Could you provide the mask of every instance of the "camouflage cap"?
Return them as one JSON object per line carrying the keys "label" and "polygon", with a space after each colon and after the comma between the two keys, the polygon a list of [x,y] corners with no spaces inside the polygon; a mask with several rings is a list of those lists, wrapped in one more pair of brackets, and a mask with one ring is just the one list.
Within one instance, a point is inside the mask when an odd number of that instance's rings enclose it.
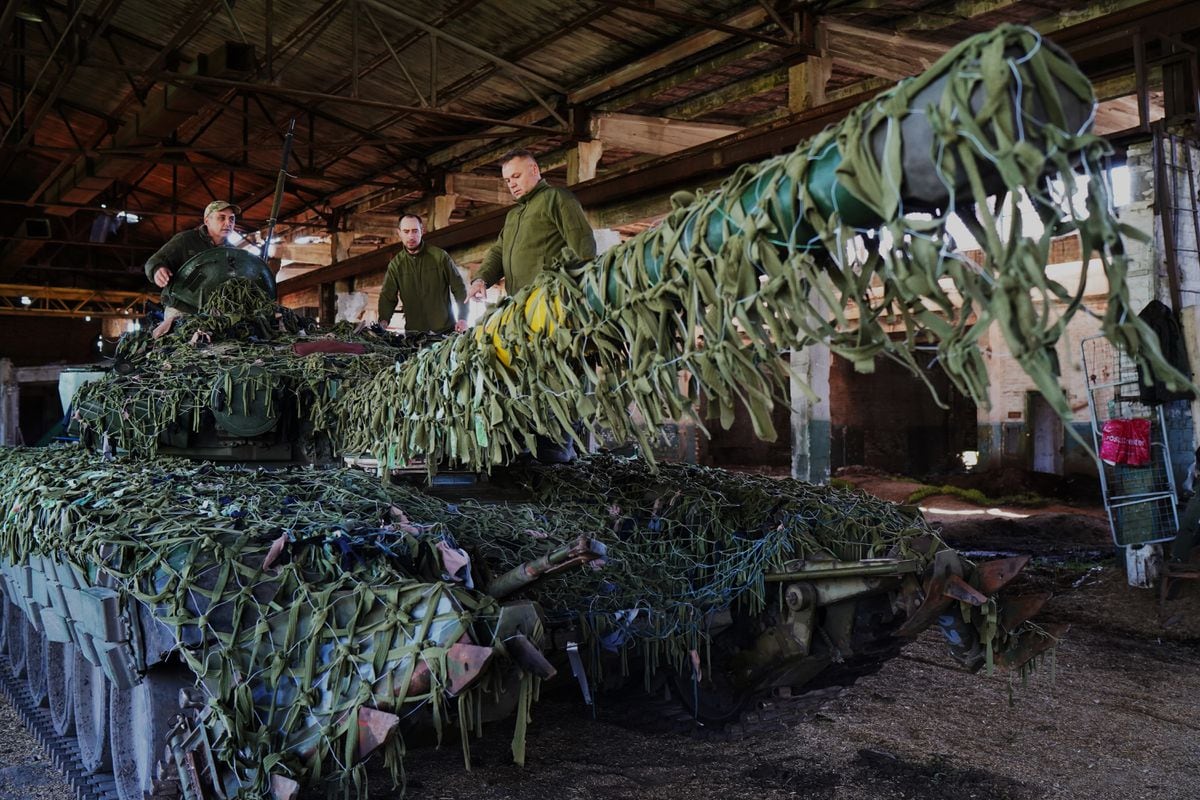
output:
{"label": "camouflage cap", "polygon": [[227,209],[232,209],[235,215],[241,216],[241,208],[235,204],[221,200],[215,200],[207,205],[204,210],[203,217],[205,220],[210,214]]}

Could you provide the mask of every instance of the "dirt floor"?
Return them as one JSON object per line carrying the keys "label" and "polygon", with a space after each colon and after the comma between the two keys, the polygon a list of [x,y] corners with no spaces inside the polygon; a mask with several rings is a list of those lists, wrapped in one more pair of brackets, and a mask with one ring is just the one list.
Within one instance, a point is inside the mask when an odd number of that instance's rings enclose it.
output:
{"label": "dirt floor", "polygon": [[[1029,677],[964,673],[946,655],[938,633],[930,631],[889,663],[805,715],[788,715],[739,740],[712,740],[653,730],[628,720],[638,716],[639,702],[608,703],[594,714],[568,686],[535,704],[524,767],[513,766],[508,748],[512,722],[496,726],[472,746],[473,770],[465,771],[457,737],[439,749],[414,749],[406,760],[409,797],[483,800],[672,798],[676,800],[810,798],[837,800],[1031,800],[1062,798],[1085,800],[1190,800],[1200,796],[1200,582],[1180,583],[1180,593],[1160,610],[1157,590],[1130,588],[1115,557],[1104,516],[1098,508],[1057,502],[1041,508],[981,509],[953,498],[935,496],[920,501],[951,545],[969,552],[1027,552],[1037,557],[1014,590],[1055,592],[1038,621],[1072,624],[1054,655]],[[46,771],[8,709],[0,707],[0,800],[67,797],[69,791]],[[879,495],[902,501],[913,491],[898,481],[870,474],[851,478]],[[371,797],[397,797],[380,768],[371,770]]]}

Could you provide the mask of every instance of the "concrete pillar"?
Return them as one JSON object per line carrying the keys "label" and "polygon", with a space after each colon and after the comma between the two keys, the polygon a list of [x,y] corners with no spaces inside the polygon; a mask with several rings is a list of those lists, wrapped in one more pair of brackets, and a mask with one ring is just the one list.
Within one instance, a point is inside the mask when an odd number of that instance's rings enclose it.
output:
{"label": "concrete pillar", "polygon": [[12,361],[8,359],[0,359],[0,446],[16,446],[22,443],[19,427],[19,387]]}
{"label": "concrete pillar", "polygon": [[[829,396],[830,392],[829,380],[831,357],[829,348],[823,344],[792,351],[789,358],[793,375],[790,388],[791,402],[792,477],[817,484],[829,483],[831,466],[831,422]],[[800,386],[803,381],[815,395],[815,400]]]}
{"label": "concrete pillar", "polygon": [[[1012,360],[1002,336],[994,326],[984,332],[977,342],[977,346],[984,354],[989,381],[987,406],[980,405],[977,409],[977,440],[976,447],[979,454],[977,468],[982,471],[1002,468],[1005,460],[1005,438],[1007,429],[1010,440],[1012,436],[1011,426],[1016,425],[1023,428],[1024,406],[1017,406],[1008,387],[1014,387],[1019,391],[1026,391],[1031,382],[1022,374],[1009,374],[1017,368]],[[1017,417],[1009,417],[1015,411]]]}
{"label": "concrete pillar", "polygon": [[1151,141],[1128,146],[1127,155],[1127,165],[1130,175],[1131,202],[1117,210],[1117,214],[1122,222],[1142,231],[1152,234],[1149,242],[1139,242],[1127,236],[1124,240],[1128,261],[1127,283],[1129,287],[1131,307],[1135,313],[1160,295],[1159,266],[1162,259],[1160,247],[1161,235],[1155,214],[1155,192],[1153,146]]}
{"label": "concrete pillar", "polygon": [[336,318],[336,294],[334,284],[330,283],[322,283],[319,288],[318,322],[327,326],[331,326]]}

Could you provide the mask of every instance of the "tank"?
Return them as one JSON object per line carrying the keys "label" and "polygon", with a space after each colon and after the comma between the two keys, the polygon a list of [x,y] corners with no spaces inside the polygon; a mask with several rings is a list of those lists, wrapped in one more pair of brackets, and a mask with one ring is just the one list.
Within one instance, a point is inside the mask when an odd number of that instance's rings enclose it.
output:
{"label": "tank", "polygon": [[[951,657],[968,669],[1029,669],[1065,631],[1032,622],[1046,596],[1005,597],[1022,557],[974,564],[944,545],[916,510],[825,486],[654,461],[654,432],[665,419],[701,419],[700,397],[722,425],[744,408],[760,437],[773,438],[769,413],[794,378],[785,355],[821,342],[866,370],[878,355],[916,366],[914,354],[930,348],[959,388],[983,403],[988,391],[978,335],[994,321],[1021,365],[1060,412],[1068,413],[1052,350],[1081,299],[1043,275],[1049,236],[1074,230],[1105,265],[1111,291],[1104,332],[1167,382],[1184,381],[1164,364],[1153,336],[1128,308],[1124,255],[1100,168],[1106,145],[1087,131],[1095,98],[1071,61],[1029,29],[1006,27],[964,41],[926,74],[884,94],[786,156],[742,168],[711,195],[680,194],[663,224],[582,265],[565,259],[490,312],[472,333],[417,341],[366,328],[323,331],[273,302],[260,268],[220,252],[192,271],[201,311],[121,341],[111,373],[80,388],[73,405],[82,447],[8,451],[0,465],[5,648],[36,701],[47,703],[59,734],[74,733],[88,772],[112,775],[120,797],[297,796],[303,786],[360,789],[365,757],[381,757],[399,780],[411,744],[455,734],[467,745],[488,721],[514,717],[513,757],[521,763],[530,708],[544,679],[575,680],[589,704],[614,691],[670,692],[699,724],[727,726],[764,693],[804,693],[871,673],[927,627],[941,628]],[[588,434],[634,443],[637,455],[592,454],[558,466],[538,463],[539,440],[585,447]],[[994,194],[1028,196],[1045,226],[1039,235],[1000,234]],[[947,226],[951,215],[967,220],[986,256],[978,263],[955,251]]]}

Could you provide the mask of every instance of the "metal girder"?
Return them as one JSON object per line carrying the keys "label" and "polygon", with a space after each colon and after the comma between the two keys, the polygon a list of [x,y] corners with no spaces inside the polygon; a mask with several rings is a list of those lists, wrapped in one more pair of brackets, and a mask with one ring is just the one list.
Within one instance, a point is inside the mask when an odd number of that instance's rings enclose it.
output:
{"label": "metal girder", "polygon": [[[585,22],[603,13],[603,9],[598,8],[570,22],[523,48],[508,58],[520,58],[537,51],[549,43],[576,29]],[[494,64],[489,64],[471,75],[441,90],[441,102],[446,103],[471,90],[500,69]],[[321,200],[291,211],[291,216],[307,212],[337,196],[364,184],[363,180],[339,187],[327,193]],[[491,129],[475,134],[468,134],[458,137],[463,141],[512,137],[513,131]],[[406,110],[390,116],[371,128],[368,134],[384,129],[401,121],[409,114]],[[524,114],[506,121],[506,127],[529,125],[550,115],[539,104],[536,120],[521,121]],[[417,181],[396,188],[412,192],[425,191],[428,187],[419,181],[420,176],[413,175]],[[402,49],[413,43],[424,34],[417,31],[395,47]],[[397,167],[404,168],[403,163],[398,160],[396,164],[375,173],[373,178],[393,173]],[[460,10],[476,4],[477,0],[467,0],[454,8]],[[347,149],[370,142],[369,141],[347,143]],[[336,154],[327,164],[335,163],[341,155]],[[373,66],[369,65],[364,69],[371,70]]]}
{"label": "metal girder", "polygon": [[416,27],[436,38],[442,39],[460,49],[514,74],[519,74],[557,93],[566,94],[565,88],[535,71],[502,58],[480,47],[473,45],[447,33],[443,30],[376,0],[357,0],[362,4],[380,11],[401,20],[404,24]]}
{"label": "metal girder", "polygon": [[[148,302],[156,302],[158,295],[142,292],[109,290],[99,291],[14,284],[0,284],[0,315],[81,318],[88,316],[95,317],[130,318],[141,314],[143,305]],[[22,299],[30,300],[27,305]]]}
{"label": "metal girder", "polygon": [[271,84],[169,72],[163,72],[158,75],[164,82],[184,84],[211,85],[231,88],[246,92],[304,99],[405,112],[409,114],[497,126],[504,126],[546,134],[561,134],[562,130],[536,125],[523,125],[484,116],[445,111],[436,108],[399,105],[385,101],[376,101],[363,98],[355,98]]}
{"label": "metal girder", "polygon": [[[689,57],[693,56],[730,39],[734,34],[713,30],[708,30],[685,37],[662,49],[621,67],[583,86],[575,87],[568,93],[568,102],[574,105],[597,99],[616,89],[670,67]],[[766,13],[758,7],[736,13],[724,19],[721,24],[743,31],[743,26],[751,28],[761,24],[767,19]]]}
{"label": "metal girder", "polygon": [[[42,69],[29,87],[22,87],[25,94],[23,101],[15,111],[13,121],[0,138],[0,148],[4,145],[17,128],[26,106],[34,95],[34,91],[52,62],[54,55],[67,40],[75,24],[80,17],[83,7],[82,2],[75,10],[51,51],[50,56],[43,65]],[[28,126],[18,144],[25,143],[44,117],[52,108],[59,95],[69,82],[73,73],[73,68],[68,65],[59,75],[56,81],[41,104],[33,120]],[[109,10],[110,16],[115,7],[115,2]]]}
{"label": "metal girder", "polygon": [[[147,69],[152,72],[161,68],[170,53],[181,46],[205,28],[205,24],[212,14],[216,13],[217,6],[205,0],[196,0],[170,40],[161,46],[154,59]],[[74,169],[80,158],[64,159],[59,165],[43,182],[28,199],[32,202],[37,201],[42,194],[58,182],[64,172]],[[135,86],[111,113],[112,118],[121,119],[126,111],[133,102],[142,102]],[[115,29],[120,35],[140,41],[140,37]],[[97,145],[109,134],[106,130],[95,139]]]}
{"label": "metal girder", "polygon": [[[214,157],[215,153],[230,152],[236,153],[265,152],[278,153],[280,148],[278,144],[268,144],[247,146],[242,144],[192,144],[170,145],[149,144],[140,146],[90,147],[83,145],[73,148],[48,145],[28,145],[21,148],[22,152],[51,155],[81,153],[89,157],[110,156],[119,158],[130,157],[134,160],[172,154],[193,154]],[[512,132],[492,132],[419,136],[411,137],[381,137],[373,139],[298,142],[306,149],[311,148],[321,151],[373,146],[434,143],[443,142],[448,143],[507,137],[512,136]],[[228,170],[243,166],[246,171],[269,172],[273,175],[277,171],[221,161],[220,165]],[[313,167],[314,175],[323,171],[318,167]]]}
{"label": "metal girder", "polygon": [[390,55],[400,69],[410,87],[416,95],[422,107],[428,107],[429,103],[422,93],[397,52],[388,41],[386,34],[377,23],[369,7],[364,6],[363,11]]}
{"label": "metal girder", "polygon": [[21,241],[34,241],[44,244],[58,244],[97,249],[104,249],[134,251],[156,251],[159,246],[116,242],[95,242],[56,238],[42,238],[34,239],[30,237],[10,236],[0,236],[0,241],[16,240]]}

